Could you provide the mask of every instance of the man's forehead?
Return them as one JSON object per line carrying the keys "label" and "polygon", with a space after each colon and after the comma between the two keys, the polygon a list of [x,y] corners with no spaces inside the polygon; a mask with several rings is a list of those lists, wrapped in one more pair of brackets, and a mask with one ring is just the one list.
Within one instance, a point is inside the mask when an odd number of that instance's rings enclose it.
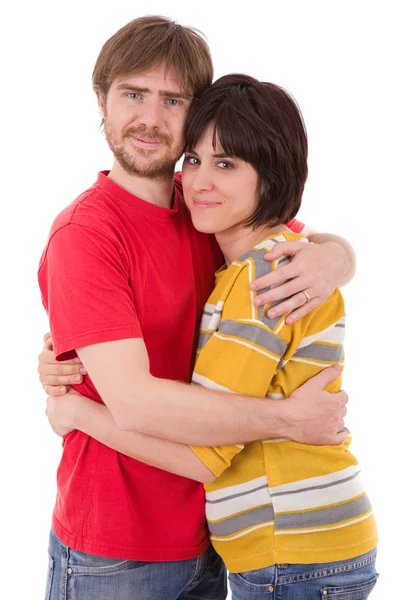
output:
{"label": "man's forehead", "polygon": [[116,79],[113,83],[113,87],[121,88],[125,85],[134,87],[135,86],[142,88],[148,88],[151,90],[159,90],[174,91],[182,93],[186,93],[181,79],[178,75],[173,67],[167,70],[163,67],[152,68],[145,71],[137,72],[122,76]]}

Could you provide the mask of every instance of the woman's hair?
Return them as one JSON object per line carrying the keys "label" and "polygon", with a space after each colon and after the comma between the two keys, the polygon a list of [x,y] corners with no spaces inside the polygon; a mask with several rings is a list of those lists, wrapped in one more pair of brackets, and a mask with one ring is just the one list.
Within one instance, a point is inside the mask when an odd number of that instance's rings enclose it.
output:
{"label": "woman's hair", "polygon": [[265,224],[272,226],[282,223],[288,223],[298,212],[308,172],[307,163],[307,136],[302,116],[297,104],[284,89],[274,84],[261,82],[249,76],[240,74],[231,74],[220,78],[211,86],[200,91],[195,98],[190,109],[185,131],[186,151],[192,151],[209,125],[213,126],[213,144],[216,149],[217,140],[227,154],[250,163],[259,174],[258,188],[259,202],[256,210],[246,225],[257,227]]}

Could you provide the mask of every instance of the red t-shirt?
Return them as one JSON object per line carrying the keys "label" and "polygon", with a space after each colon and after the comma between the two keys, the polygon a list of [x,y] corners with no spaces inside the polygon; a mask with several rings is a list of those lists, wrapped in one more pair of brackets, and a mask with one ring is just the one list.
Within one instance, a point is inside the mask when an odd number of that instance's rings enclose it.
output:
{"label": "red t-shirt", "polygon": [[[44,305],[48,313],[56,356],[60,361],[75,356],[75,348],[107,341],[136,337],[143,337],[149,356],[151,373],[156,377],[189,382],[191,376],[194,344],[203,307],[214,285],[214,273],[223,260],[213,237],[195,231],[183,201],[180,174],[175,177],[174,208],[165,209],[137,198],[110,180],[105,172],[99,174],[97,182],[57,216],[51,229],[48,243],[42,255],[38,276]],[[169,561],[193,558],[203,552],[208,543],[204,512],[204,492],[202,484],[147,465],[117,452],[79,431],[75,431],[64,438],[62,459],[57,473],[57,498],[52,520],[55,533],[67,545],[82,552],[118,558],[147,561]],[[88,375],[84,383],[75,387],[79,392],[96,401],[102,401]],[[299,223],[295,221],[289,225],[294,229]]]}

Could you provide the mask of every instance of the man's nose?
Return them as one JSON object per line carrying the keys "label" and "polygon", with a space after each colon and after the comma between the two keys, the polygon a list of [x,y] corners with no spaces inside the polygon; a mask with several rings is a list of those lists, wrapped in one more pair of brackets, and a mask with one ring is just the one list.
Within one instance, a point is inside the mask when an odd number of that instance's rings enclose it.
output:
{"label": "man's nose", "polygon": [[150,100],[144,104],[142,111],[140,115],[140,122],[148,128],[154,128],[162,126],[162,107],[159,101],[155,100]]}

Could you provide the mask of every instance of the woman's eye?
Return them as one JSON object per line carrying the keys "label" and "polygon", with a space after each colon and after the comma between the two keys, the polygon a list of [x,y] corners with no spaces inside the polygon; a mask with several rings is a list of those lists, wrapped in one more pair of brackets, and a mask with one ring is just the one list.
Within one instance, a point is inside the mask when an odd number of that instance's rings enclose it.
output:
{"label": "woman's eye", "polygon": [[185,162],[189,164],[194,165],[198,164],[198,162],[199,162],[197,158],[192,156],[185,156],[184,161]]}
{"label": "woman's eye", "polygon": [[232,168],[235,166],[231,163],[226,161],[221,161],[217,164],[223,169],[227,169]]}

